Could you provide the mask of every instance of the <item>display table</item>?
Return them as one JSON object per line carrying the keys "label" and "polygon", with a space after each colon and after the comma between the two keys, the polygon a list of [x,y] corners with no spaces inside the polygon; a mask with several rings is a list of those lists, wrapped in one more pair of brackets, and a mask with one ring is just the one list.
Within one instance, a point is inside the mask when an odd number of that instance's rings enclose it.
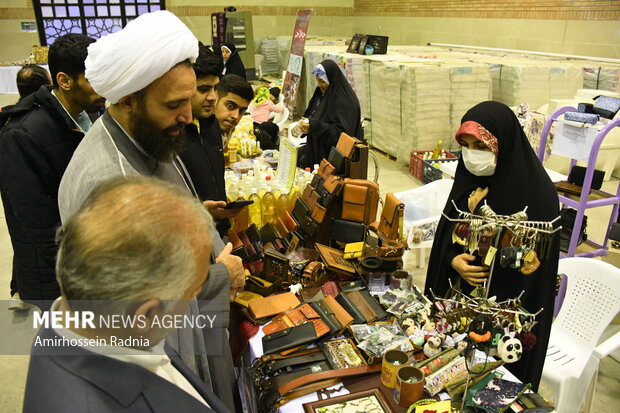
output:
{"label": "display table", "polygon": [[[18,72],[22,66],[0,66],[0,94],[18,94],[18,91],[16,81],[16,77]],[[44,68],[49,72],[49,69],[47,65],[40,65]]]}

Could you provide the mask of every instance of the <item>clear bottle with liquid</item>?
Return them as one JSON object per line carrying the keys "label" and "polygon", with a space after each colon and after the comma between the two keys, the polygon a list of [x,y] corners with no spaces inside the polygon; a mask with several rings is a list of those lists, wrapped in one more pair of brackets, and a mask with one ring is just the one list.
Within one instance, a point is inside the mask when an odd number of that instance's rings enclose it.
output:
{"label": "clear bottle with liquid", "polygon": [[[244,206],[239,213],[232,218],[232,229],[234,233],[237,233],[248,228],[250,224],[250,213],[249,206]],[[242,201],[245,199],[240,192],[237,201]]]}
{"label": "clear bottle with liquid", "polygon": [[289,209],[288,207],[289,212],[292,211],[295,205],[296,200],[301,197],[299,186],[295,185],[289,194]]}
{"label": "clear bottle with liquid", "polygon": [[262,206],[262,220],[263,224],[275,221],[276,215],[276,199],[274,195],[271,191],[271,187],[267,185],[266,191],[261,200]]}
{"label": "clear bottle with liquid", "polygon": [[261,199],[258,195],[256,187],[251,189],[252,194],[249,196],[248,200],[255,201],[249,205],[249,213],[250,223],[256,224],[257,227],[260,228],[262,227],[262,214]]}
{"label": "clear bottle with liquid", "polygon": [[285,188],[281,188],[280,194],[276,201],[276,214],[278,218],[282,218],[283,215],[284,217],[284,212],[288,211],[289,205],[289,197],[287,193]]}

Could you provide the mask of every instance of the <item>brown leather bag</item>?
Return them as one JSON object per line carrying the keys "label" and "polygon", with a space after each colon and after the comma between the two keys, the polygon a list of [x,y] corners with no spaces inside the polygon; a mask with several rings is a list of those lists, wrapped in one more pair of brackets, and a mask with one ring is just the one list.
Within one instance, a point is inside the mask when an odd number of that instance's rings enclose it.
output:
{"label": "brown leather bag", "polygon": [[377,183],[367,180],[345,179],[345,184],[343,198],[343,205],[341,219],[364,223],[368,225],[376,220],[379,197],[379,187]]}
{"label": "brown leather bag", "polygon": [[355,145],[362,142],[355,138],[343,132],[340,136],[336,146],[336,149],[341,153],[347,158],[351,158],[355,150]]}
{"label": "brown leather bag", "polygon": [[404,214],[404,203],[403,203],[395,197],[393,193],[387,193],[385,202],[378,226],[377,231],[378,235],[384,240],[397,240],[401,238],[400,228],[400,224]]}
{"label": "brown leather bag", "polygon": [[283,312],[289,309],[295,308],[301,303],[294,293],[290,292],[283,293],[250,301],[249,306],[250,313],[258,320],[263,318],[270,317]]}

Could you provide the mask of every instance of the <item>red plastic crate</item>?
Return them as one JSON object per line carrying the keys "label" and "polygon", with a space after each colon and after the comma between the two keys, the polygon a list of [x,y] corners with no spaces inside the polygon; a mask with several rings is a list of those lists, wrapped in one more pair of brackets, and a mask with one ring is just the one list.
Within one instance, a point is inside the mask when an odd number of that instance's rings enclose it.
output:
{"label": "red plastic crate", "polygon": [[431,182],[427,179],[427,180],[424,179],[425,165],[425,161],[427,164],[426,169],[428,175],[428,169],[431,162],[451,160],[457,159],[457,156],[449,152],[445,151],[446,157],[438,159],[432,159],[424,160],[423,158],[424,154],[431,153],[434,151],[411,151],[410,156],[409,172],[412,176],[421,181],[425,183]]}

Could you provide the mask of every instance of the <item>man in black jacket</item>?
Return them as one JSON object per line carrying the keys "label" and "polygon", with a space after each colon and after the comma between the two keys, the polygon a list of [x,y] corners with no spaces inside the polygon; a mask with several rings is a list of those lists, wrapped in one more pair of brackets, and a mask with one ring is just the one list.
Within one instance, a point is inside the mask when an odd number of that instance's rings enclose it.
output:
{"label": "man in black jacket", "polygon": [[46,304],[35,300],[54,300],[60,293],[55,272],[56,251],[55,234],[60,222],[57,198],[60,181],[74,151],[91,123],[85,111],[104,106],[104,99],[95,93],[84,75],[87,46],[95,40],[80,34],[68,34],[58,38],[50,47],[48,58],[53,87],[43,86],[36,92],[23,99],[6,114],[10,118],[0,133],[0,189],[8,228],[14,250],[11,294],[18,293],[22,301],[33,302],[45,309]]}
{"label": "man in black jacket", "polygon": [[[222,70],[222,61],[205,46],[200,45],[199,56],[193,66],[196,75],[197,92],[192,101],[192,107],[193,123],[186,126],[186,137],[184,150],[180,155],[196,188],[200,201],[209,201],[205,204],[216,221],[216,228],[222,237],[226,236],[230,225],[229,219],[239,213],[241,209],[224,209],[226,202],[226,193],[224,175],[224,164],[222,132],[230,132],[234,125],[222,131],[220,123],[214,114],[218,95],[216,90],[220,82],[219,76]],[[245,94],[250,93],[249,99],[243,98],[242,112],[237,118],[237,122],[247,107],[252,97],[252,87],[244,80]]]}

